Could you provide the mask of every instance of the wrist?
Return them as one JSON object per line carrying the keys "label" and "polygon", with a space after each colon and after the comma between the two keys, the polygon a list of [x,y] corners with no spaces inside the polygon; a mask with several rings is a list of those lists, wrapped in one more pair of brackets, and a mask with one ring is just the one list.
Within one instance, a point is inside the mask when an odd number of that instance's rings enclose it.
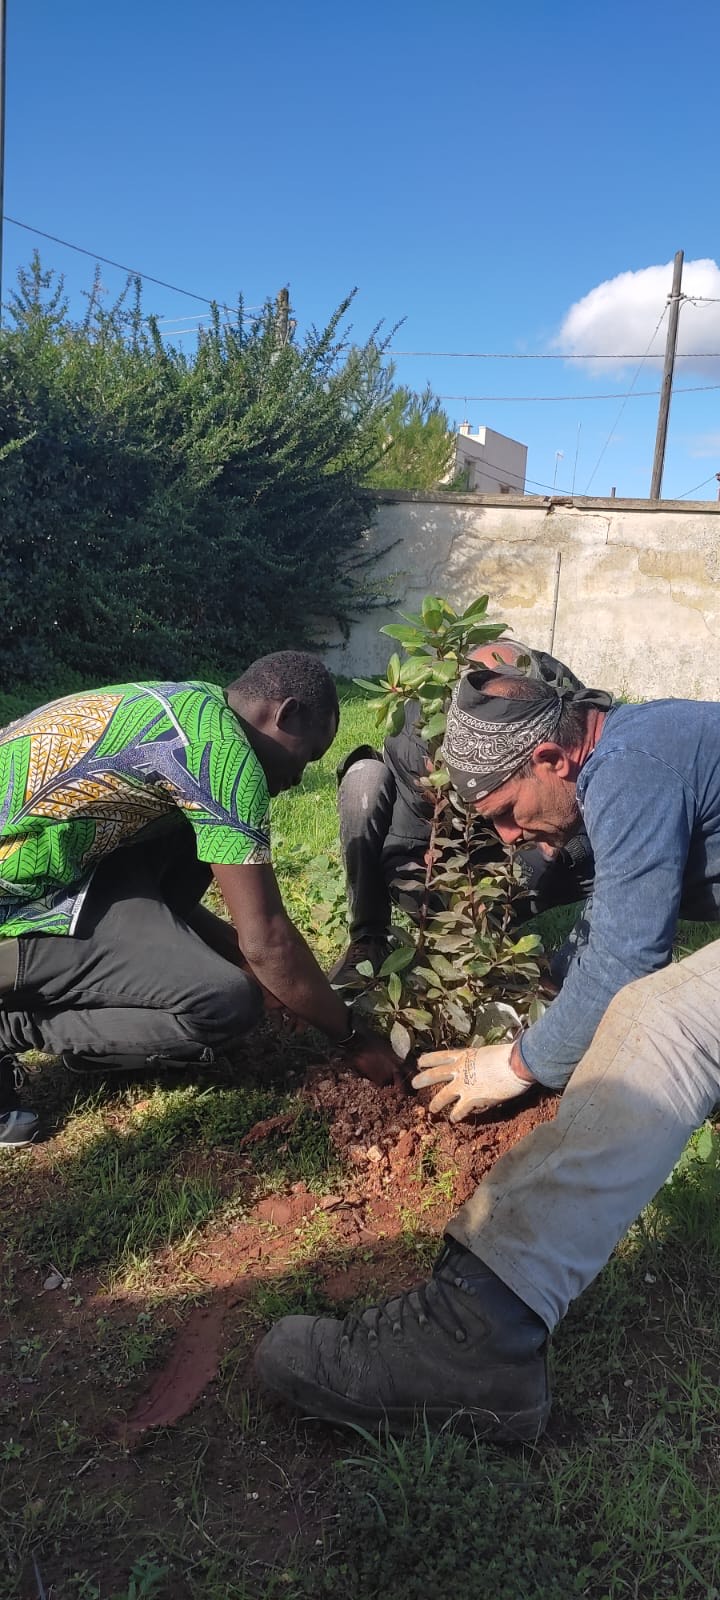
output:
{"label": "wrist", "polygon": [[349,1007],[344,1007],[343,1031],[337,1035],[334,1033],[330,1035],[332,1043],[335,1049],[341,1049],[350,1047],[355,1040],[357,1031],[355,1025],[352,1011]]}
{"label": "wrist", "polygon": [[509,1060],[509,1064],[512,1070],[518,1078],[525,1082],[534,1083],[536,1080],[533,1073],[528,1069],[523,1059],[520,1042],[523,1034],[519,1034],[514,1040]]}

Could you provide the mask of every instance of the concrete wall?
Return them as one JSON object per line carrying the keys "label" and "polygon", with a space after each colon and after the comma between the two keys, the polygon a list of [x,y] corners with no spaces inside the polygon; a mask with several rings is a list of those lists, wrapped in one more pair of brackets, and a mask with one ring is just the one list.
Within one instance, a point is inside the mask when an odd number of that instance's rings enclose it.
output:
{"label": "concrete wall", "polygon": [[442,595],[460,608],[482,592],[491,596],[490,618],[507,622],[513,635],[531,645],[554,649],[586,682],[639,697],[669,696],[720,699],[720,504],[601,500],[566,501],[527,497],[387,493],[378,498],[377,522],[367,537],[369,547],[394,546],[369,573],[388,605],[359,619],[347,645],[330,647],[325,658],[333,670],[348,676],[381,673],[393,646],[377,631],[383,622],[394,620],[397,609],[416,610],[427,592]]}

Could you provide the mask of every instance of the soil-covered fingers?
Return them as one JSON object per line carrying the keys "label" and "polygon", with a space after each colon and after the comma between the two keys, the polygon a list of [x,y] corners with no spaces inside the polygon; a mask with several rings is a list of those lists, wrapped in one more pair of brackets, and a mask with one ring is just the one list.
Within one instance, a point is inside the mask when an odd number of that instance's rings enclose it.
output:
{"label": "soil-covered fingers", "polygon": [[347,1051],[345,1058],[350,1066],[360,1075],[368,1079],[379,1087],[390,1086],[407,1090],[408,1084],[408,1071],[406,1066],[394,1052],[388,1039],[381,1035],[358,1031]]}

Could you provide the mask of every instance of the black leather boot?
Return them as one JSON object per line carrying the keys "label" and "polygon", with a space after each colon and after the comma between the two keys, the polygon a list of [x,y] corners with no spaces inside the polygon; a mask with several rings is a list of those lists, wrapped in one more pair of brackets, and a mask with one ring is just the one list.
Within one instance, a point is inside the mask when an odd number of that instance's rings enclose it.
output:
{"label": "black leather boot", "polygon": [[429,1283],[344,1318],[293,1316],[282,1319],[264,1338],[255,1357],[259,1382],[305,1415],[338,1424],[387,1425],[392,1432],[405,1432],[419,1416],[435,1427],[451,1420],[463,1431],[498,1440],[535,1440],[543,1431],[551,1408],[547,1368],[547,1330],[544,1322],[471,1252],[450,1239],[439,1257]]}

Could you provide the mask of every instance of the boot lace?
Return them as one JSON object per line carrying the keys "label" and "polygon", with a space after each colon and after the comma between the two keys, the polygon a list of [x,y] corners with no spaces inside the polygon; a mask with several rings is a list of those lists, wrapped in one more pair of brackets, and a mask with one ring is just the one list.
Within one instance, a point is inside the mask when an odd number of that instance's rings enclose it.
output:
{"label": "boot lace", "polygon": [[453,1291],[464,1287],[463,1280],[458,1278],[449,1283],[436,1275],[426,1284],[404,1294],[386,1297],[359,1313],[349,1313],[344,1320],[341,1338],[342,1347],[347,1350],[356,1337],[366,1337],[369,1345],[376,1345],[389,1333],[394,1340],[401,1340],[407,1330],[411,1332],[413,1322],[423,1333],[437,1328],[454,1338],[459,1343],[465,1343],[468,1337]]}

